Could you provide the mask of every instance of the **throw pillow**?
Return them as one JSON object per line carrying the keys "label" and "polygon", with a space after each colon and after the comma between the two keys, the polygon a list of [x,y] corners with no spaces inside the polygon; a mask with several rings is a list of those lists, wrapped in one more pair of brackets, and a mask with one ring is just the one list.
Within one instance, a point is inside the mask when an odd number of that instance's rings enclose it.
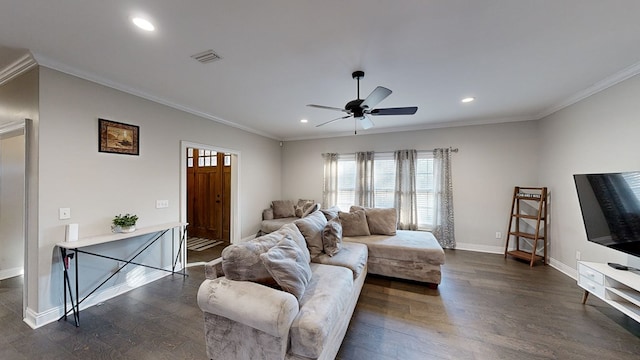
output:
{"label": "throw pillow", "polygon": [[326,219],[329,220],[333,218],[337,217],[340,210],[337,206],[333,206],[327,209],[320,209],[320,211],[324,214]]}
{"label": "throw pillow", "polygon": [[322,232],[323,248],[325,253],[330,256],[333,256],[339,252],[342,246],[342,226],[339,219],[337,217],[328,221]]}
{"label": "throw pillow", "polygon": [[306,245],[310,252],[311,258],[313,258],[319,255],[323,252],[322,231],[326,224],[326,220],[324,216],[321,212],[314,212],[306,217],[296,220],[294,223],[298,228],[304,237],[306,242]]}
{"label": "throw pillow", "polygon": [[309,207],[308,207],[302,215],[301,217],[305,217],[314,212],[320,209],[320,204],[318,203],[316,203]]}
{"label": "throw pillow", "polygon": [[397,223],[397,213],[395,208],[366,208],[365,212],[369,228],[371,234],[386,235],[396,235]]}
{"label": "throw pillow", "polygon": [[222,252],[222,268],[226,278],[231,280],[246,281],[250,281],[270,285],[275,285],[275,281],[263,264],[260,258],[261,254],[266,252],[280,241],[283,237],[282,233],[274,232],[243,243],[233,244],[225,248]]}
{"label": "throw pillow", "polygon": [[283,290],[292,294],[299,300],[301,299],[311,278],[312,272],[309,264],[306,260],[302,251],[296,243],[290,236],[287,236],[267,252],[260,255],[261,260],[266,268],[277,283]]}
{"label": "throw pillow", "polygon": [[293,201],[289,200],[276,200],[272,202],[273,214],[275,219],[281,218],[294,217],[295,215],[295,210]]}
{"label": "throw pillow", "polygon": [[360,210],[365,210],[365,208],[361,206],[353,205],[352,205],[349,210],[349,212],[354,212]]}
{"label": "throw pillow", "polygon": [[288,236],[292,238],[300,248],[305,256],[307,262],[311,262],[310,252],[307,247],[306,241],[304,237],[300,231],[297,226],[292,223],[289,223],[282,226],[277,232],[278,233],[282,234],[283,238]]}
{"label": "throw pillow", "polygon": [[311,200],[299,199],[298,202],[295,207],[295,215],[300,218],[305,216],[305,212],[315,204],[315,200]]}
{"label": "throw pillow", "polygon": [[371,235],[364,210],[358,210],[358,211],[346,213],[347,212],[339,212],[339,218],[342,225],[343,231],[343,236],[367,236]]}

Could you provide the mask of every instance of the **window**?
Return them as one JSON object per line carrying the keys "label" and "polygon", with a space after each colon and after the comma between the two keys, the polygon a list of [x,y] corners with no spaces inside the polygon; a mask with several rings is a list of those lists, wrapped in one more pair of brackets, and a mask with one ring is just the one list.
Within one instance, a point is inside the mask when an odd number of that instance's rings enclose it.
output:
{"label": "window", "polygon": [[[428,230],[432,228],[434,217],[434,185],[433,156],[431,152],[418,152],[416,167],[416,197],[418,216],[418,227],[422,230]],[[396,183],[396,166],[393,153],[375,153],[373,169],[374,185],[374,207],[394,208],[394,202]],[[338,155],[337,196],[337,206],[343,211],[348,211],[351,205],[355,204],[356,172],[355,154]]]}

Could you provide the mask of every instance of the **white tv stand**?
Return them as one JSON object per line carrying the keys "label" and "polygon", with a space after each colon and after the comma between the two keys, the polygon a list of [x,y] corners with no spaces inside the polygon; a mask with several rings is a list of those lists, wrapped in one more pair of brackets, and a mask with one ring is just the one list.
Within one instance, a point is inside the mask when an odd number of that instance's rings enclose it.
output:
{"label": "white tv stand", "polygon": [[582,301],[584,305],[590,292],[591,293],[638,322],[640,322],[640,273],[632,271],[617,270],[606,264],[580,261],[578,263],[578,285],[585,290]]}

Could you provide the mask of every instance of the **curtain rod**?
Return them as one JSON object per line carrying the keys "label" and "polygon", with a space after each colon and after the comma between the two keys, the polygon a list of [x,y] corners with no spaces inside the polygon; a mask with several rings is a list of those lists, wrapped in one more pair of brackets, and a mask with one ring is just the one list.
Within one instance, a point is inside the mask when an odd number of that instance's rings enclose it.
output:
{"label": "curtain rod", "polygon": [[[375,151],[373,152],[380,153],[393,153],[399,150],[394,150],[390,151]],[[456,148],[449,147],[450,151],[456,153],[460,152],[459,151],[459,150],[460,149]],[[415,150],[418,152],[432,152],[436,149],[431,149],[429,150]],[[339,155],[355,155],[355,153],[339,153]]]}

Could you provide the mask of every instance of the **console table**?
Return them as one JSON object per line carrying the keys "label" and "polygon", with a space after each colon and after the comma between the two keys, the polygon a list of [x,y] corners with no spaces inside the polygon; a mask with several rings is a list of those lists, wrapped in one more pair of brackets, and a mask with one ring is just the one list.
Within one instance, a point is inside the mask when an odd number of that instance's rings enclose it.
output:
{"label": "console table", "polygon": [[[177,263],[182,252],[186,234],[185,228],[188,223],[175,222],[138,229],[130,233],[115,233],[83,238],[73,242],[60,242],[55,245],[60,249],[63,262],[63,268],[64,314],[58,321],[64,318],[66,321],[68,313],[73,312],[75,324],[78,328],[79,322],[80,304],[117,274],[126,266],[130,264],[181,275],[187,276],[184,265],[181,272],[176,272]],[[80,299],[78,280],[79,258],[80,253],[108,259],[124,263],[106,279]],[[145,243],[140,250],[131,255],[126,259],[120,259],[110,256],[86,250],[86,248],[96,245],[110,243],[149,234],[156,234]],[[172,236],[171,247],[172,266],[171,270],[135,262],[136,258],[170,231]],[[72,289],[72,285],[69,276],[69,261],[75,257],[75,293]],[[67,293],[71,301],[71,309],[67,309]],[[178,232],[178,246],[176,252],[176,232]]]}
{"label": "console table", "polygon": [[578,285],[585,290],[582,300],[582,304],[586,303],[589,293],[593,294],[607,303],[625,314],[636,321],[640,323],[640,273],[628,270],[618,270],[613,268],[606,264],[580,261],[578,263]]}

